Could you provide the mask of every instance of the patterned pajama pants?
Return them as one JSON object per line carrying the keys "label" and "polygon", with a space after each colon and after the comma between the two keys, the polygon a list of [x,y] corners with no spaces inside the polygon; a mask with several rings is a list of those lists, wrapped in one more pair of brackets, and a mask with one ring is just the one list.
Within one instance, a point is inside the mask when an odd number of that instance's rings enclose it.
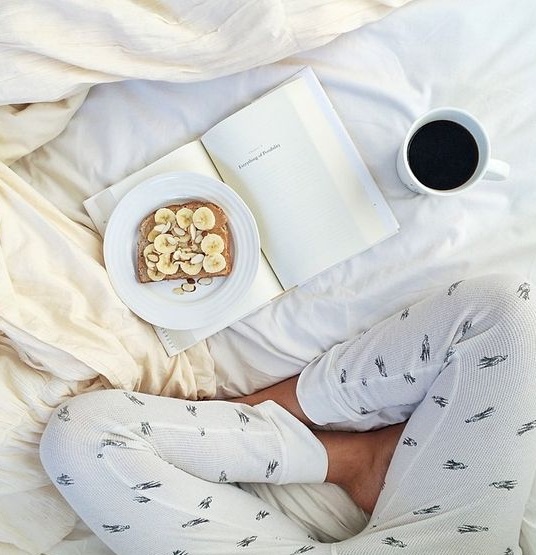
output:
{"label": "patterned pajama pants", "polygon": [[271,400],[252,407],[223,401],[194,402],[115,390],[98,391],[79,396],[62,405],[51,418],[41,442],[41,460],[50,477],[74,510],[116,554],[193,555],[245,553],[250,555],[345,554],[517,554],[521,519],[535,473],[536,447],[536,309],[529,284],[513,276],[491,276],[458,282],[318,357],[301,372],[297,396],[304,411],[314,423],[361,431],[408,420],[392,459],[378,503],[364,532],[333,545],[316,541],[307,530],[261,499],[239,488],[238,482],[318,483],[326,479],[327,453],[310,430]]}

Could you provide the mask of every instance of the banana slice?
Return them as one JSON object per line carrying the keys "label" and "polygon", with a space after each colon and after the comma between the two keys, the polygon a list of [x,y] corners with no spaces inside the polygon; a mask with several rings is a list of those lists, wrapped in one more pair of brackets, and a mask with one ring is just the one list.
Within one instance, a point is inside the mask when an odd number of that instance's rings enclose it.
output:
{"label": "banana slice", "polygon": [[190,209],[185,207],[178,210],[175,216],[176,217],[176,221],[179,227],[183,229],[187,229],[191,225],[192,221],[193,211]]}
{"label": "banana slice", "polygon": [[176,217],[174,212],[167,208],[160,208],[155,212],[154,219],[156,224],[170,224],[170,229],[172,225],[174,225],[176,221]]}
{"label": "banana slice", "polygon": [[192,221],[196,228],[202,230],[209,230],[213,228],[216,222],[214,213],[207,207],[202,206],[195,210],[192,217]]}
{"label": "banana slice", "polygon": [[154,228],[148,233],[147,238],[150,242],[154,242],[155,238],[162,233]]}
{"label": "banana slice", "polygon": [[154,252],[154,246],[153,244],[149,244],[144,248],[143,253],[144,257],[146,258],[146,257]]}
{"label": "banana slice", "polygon": [[167,275],[171,275],[177,272],[179,268],[179,262],[173,261],[171,259],[171,254],[167,253],[160,256],[158,261],[156,265],[157,270],[163,274]]}
{"label": "banana slice", "polygon": [[202,240],[200,244],[202,252],[206,254],[219,254],[223,252],[224,248],[224,242],[221,236],[213,233],[208,233]]}
{"label": "banana slice", "polygon": [[177,243],[177,239],[170,234],[159,234],[154,240],[154,247],[156,251],[163,254],[167,253],[171,253],[175,251]]}
{"label": "banana slice", "polygon": [[165,274],[157,270],[153,269],[147,269],[147,274],[150,279],[155,282],[164,280]]}
{"label": "banana slice", "polygon": [[204,270],[208,273],[216,273],[222,271],[226,266],[226,259],[222,254],[218,253],[216,254],[212,254],[206,255],[203,261],[202,265]]}
{"label": "banana slice", "polygon": [[193,264],[187,261],[183,261],[181,263],[180,262],[181,270],[185,273],[189,275],[197,275],[201,270],[203,266],[203,263]]}

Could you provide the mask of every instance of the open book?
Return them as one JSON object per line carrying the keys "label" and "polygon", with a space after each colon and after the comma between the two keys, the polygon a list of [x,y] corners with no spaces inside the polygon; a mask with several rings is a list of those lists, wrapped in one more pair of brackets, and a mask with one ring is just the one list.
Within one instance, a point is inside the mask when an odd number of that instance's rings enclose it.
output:
{"label": "open book", "polygon": [[397,232],[398,224],[312,70],[307,67],[283,84],[213,127],[196,141],[186,144],[146,167],[85,201],[84,206],[100,233],[104,234],[108,219],[119,200],[136,185],[153,176],[171,171],[189,171],[208,175],[226,183],[240,195],[252,212],[257,222],[261,241],[262,255],[257,275],[250,289],[240,302],[222,319],[209,326],[191,330],[171,330],[154,327],[170,357],[224,328],[288,290],[304,283],[321,272],[367,249]]}

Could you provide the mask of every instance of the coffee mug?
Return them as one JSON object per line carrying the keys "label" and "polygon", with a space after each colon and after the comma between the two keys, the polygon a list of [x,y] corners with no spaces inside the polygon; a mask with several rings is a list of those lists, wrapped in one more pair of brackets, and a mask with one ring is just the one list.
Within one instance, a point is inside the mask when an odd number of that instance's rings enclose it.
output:
{"label": "coffee mug", "polygon": [[397,171],[401,180],[408,188],[417,193],[444,196],[457,194],[470,188],[483,179],[503,180],[508,177],[510,166],[505,162],[491,158],[489,137],[480,122],[466,110],[450,107],[441,107],[428,112],[417,119],[411,126],[398,153],[397,160]]}

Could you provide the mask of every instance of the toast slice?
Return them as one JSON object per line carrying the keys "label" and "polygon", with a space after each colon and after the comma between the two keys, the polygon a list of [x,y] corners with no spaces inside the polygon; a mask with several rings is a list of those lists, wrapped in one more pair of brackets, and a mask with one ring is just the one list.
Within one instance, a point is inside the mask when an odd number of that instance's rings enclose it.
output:
{"label": "toast slice", "polygon": [[225,213],[219,206],[211,202],[192,201],[181,204],[172,204],[157,209],[144,218],[140,224],[137,248],[137,278],[142,283],[166,280],[209,278],[229,275],[232,269],[231,238]]}

